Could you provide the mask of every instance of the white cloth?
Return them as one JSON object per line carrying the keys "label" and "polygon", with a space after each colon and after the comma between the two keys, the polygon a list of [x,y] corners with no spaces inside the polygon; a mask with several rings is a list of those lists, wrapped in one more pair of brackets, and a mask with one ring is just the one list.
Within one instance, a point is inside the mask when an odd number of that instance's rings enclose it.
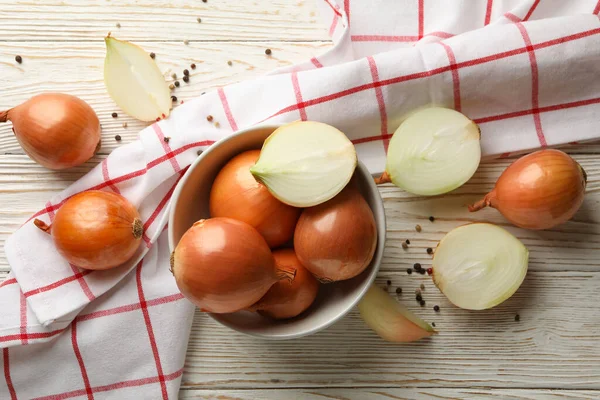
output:
{"label": "white cloth", "polygon": [[[436,104],[458,109],[481,125],[484,156],[490,157],[599,138],[600,96],[600,0],[490,0],[482,1],[451,0],[316,0],[336,44],[331,50],[307,61],[246,82],[233,84],[194,99],[175,109],[170,117],[143,130],[135,142],[118,148],[100,165],[47,203],[35,216],[50,224],[58,207],[69,196],[91,188],[120,192],[140,209],[146,227],[143,245],[132,262],[107,272],[86,272],[72,267],[57,254],[48,236],[34,227],[30,219],[6,241],[5,252],[13,272],[0,287],[0,342],[4,380],[0,373],[0,399],[54,398],[175,398],[178,392],[194,307],[180,295],[169,271],[169,251],[165,231],[171,191],[199,151],[233,132],[263,122],[288,122],[300,119],[319,120],[336,126],[355,142],[360,158],[374,174],[384,169],[386,144],[405,114],[421,106]],[[208,114],[221,123],[219,129],[205,119]]]}

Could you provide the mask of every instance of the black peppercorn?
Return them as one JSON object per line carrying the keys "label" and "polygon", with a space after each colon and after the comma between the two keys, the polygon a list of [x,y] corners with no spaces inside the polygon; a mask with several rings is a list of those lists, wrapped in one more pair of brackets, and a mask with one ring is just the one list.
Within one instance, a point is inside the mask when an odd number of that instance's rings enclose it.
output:
{"label": "black peppercorn", "polygon": [[427,248],[427,250],[426,250],[428,254],[432,254],[433,253],[433,249],[431,248]]}
{"label": "black peppercorn", "polygon": [[416,297],[416,301],[421,302],[423,299],[421,294],[417,294]]}
{"label": "black peppercorn", "polygon": [[420,303],[421,307],[424,307],[426,304],[427,303],[423,300],[421,300]]}
{"label": "black peppercorn", "polygon": [[412,269],[407,269],[407,274],[410,274],[408,275],[412,274],[413,270],[412,272]]}
{"label": "black peppercorn", "polygon": [[401,294],[402,292],[402,288],[398,287],[396,290],[396,292],[397,294]]}
{"label": "black peppercorn", "polygon": [[422,267],[420,263],[415,263],[413,266],[414,269],[418,271],[418,269],[419,271]]}
{"label": "black peppercorn", "polygon": [[122,139],[120,135],[116,134],[118,135],[115,135],[115,140],[117,141],[121,141],[121,139]]}
{"label": "black peppercorn", "polygon": [[189,76],[189,71],[188,69],[184,69],[183,72],[184,76]]}
{"label": "black peppercorn", "polygon": [[163,140],[165,143],[169,143],[170,139],[170,137],[164,137]]}
{"label": "black peppercorn", "polygon": [[266,49],[265,52],[266,55],[271,55],[272,53],[271,49]]}
{"label": "black peppercorn", "polygon": [[421,269],[417,272],[420,273],[418,274],[425,275],[426,271],[424,269]]}
{"label": "black peppercorn", "polygon": [[435,327],[436,326],[435,322],[433,322],[431,323],[432,327]]}
{"label": "black peppercorn", "polygon": [[407,245],[410,245],[410,240],[407,239],[405,242]]}
{"label": "black peppercorn", "polygon": [[387,280],[387,285],[390,286],[392,282],[390,281],[392,280]]}
{"label": "black peppercorn", "polygon": [[440,311],[440,307],[437,305],[436,304],[433,308],[435,312],[439,312]]}
{"label": "black peppercorn", "polygon": [[112,118],[117,118],[118,116],[119,115],[115,112],[114,112],[111,114]]}
{"label": "black peppercorn", "polygon": [[429,219],[431,222],[434,222],[435,218],[432,216],[430,216]]}
{"label": "black peppercorn", "polygon": [[155,53],[151,52],[150,55],[151,58],[154,59],[155,59],[155,55],[156,57]]}
{"label": "black peppercorn", "polygon": [[15,58],[15,61],[20,64],[22,63],[22,57],[19,55],[18,54]]}
{"label": "black peppercorn", "polygon": [[176,102],[178,100],[176,96],[172,95],[174,96],[171,96],[171,100],[174,102]]}
{"label": "black peppercorn", "polygon": [[174,83],[175,87],[180,87],[180,82],[179,81],[175,81]]}
{"label": "black peppercorn", "polygon": [[184,75],[183,80],[185,83],[189,83],[189,76],[185,76]]}
{"label": "black peppercorn", "polygon": [[518,321],[516,322],[520,321],[520,316],[518,313],[517,315],[515,315],[514,319],[516,320],[514,321]]}

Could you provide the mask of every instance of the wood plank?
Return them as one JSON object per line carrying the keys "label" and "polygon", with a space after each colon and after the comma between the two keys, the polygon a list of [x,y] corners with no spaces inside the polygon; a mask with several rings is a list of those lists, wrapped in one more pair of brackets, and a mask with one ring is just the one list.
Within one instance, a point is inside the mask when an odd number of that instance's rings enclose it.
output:
{"label": "wood plank", "polygon": [[497,389],[469,389],[431,388],[407,389],[374,388],[364,389],[360,388],[334,389],[308,388],[304,389],[248,390],[181,390],[179,399],[226,400],[278,400],[282,399],[311,400],[336,399],[341,400],[395,400],[430,399],[434,400],[447,399],[461,399],[465,400],[472,399],[496,399],[501,398],[507,400],[535,400],[588,399],[600,397],[600,391],[574,390]]}
{"label": "wood plank", "polygon": [[[103,129],[101,154],[107,154],[121,144],[134,140],[141,129],[148,125],[125,115],[115,104],[107,93],[103,80],[103,71],[105,48],[102,41],[79,43],[16,42],[0,43],[0,70],[4,71],[2,77],[3,95],[0,99],[0,110],[13,107],[41,92],[52,91],[68,93],[82,98],[92,106],[100,119]],[[190,70],[190,84],[181,81],[181,86],[173,91],[179,102],[198,96],[203,92],[230,83],[253,78],[278,68],[306,60],[325,51],[332,45],[327,42],[299,42],[295,43],[269,42],[242,43],[238,42],[216,43],[193,43],[187,46],[182,43],[149,42],[142,44],[144,50],[156,53],[156,61],[167,77],[167,81],[172,82],[171,73],[176,72],[181,80],[183,68]],[[0,124],[0,154],[24,154],[13,134],[10,124]],[[25,60],[22,65],[16,64],[13,59],[15,53],[22,54]],[[119,143],[113,138],[118,134],[124,139]],[[267,48],[272,49],[272,55],[268,56],[264,53]],[[117,119],[110,117],[113,112],[120,114]],[[189,69],[192,62],[198,66],[195,70]],[[231,67],[226,63],[230,60],[234,63]],[[127,122],[127,128],[122,127]]]}
{"label": "wood plank", "polygon": [[[388,232],[385,257],[381,270],[404,270],[416,262],[429,266],[432,258],[426,254],[426,247],[434,248],[443,235],[457,226],[474,221],[487,221],[504,226],[523,241],[530,250],[530,269],[539,271],[552,270],[561,271],[565,270],[596,271],[600,254],[600,162],[597,155],[573,155],[588,172],[589,186],[584,204],[573,220],[551,230],[539,232],[529,231],[513,227],[495,210],[489,209],[470,214],[465,206],[482,196],[493,187],[495,180],[512,160],[482,164],[473,178],[463,187],[448,195],[430,198],[414,196],[389,185],[382,186],[380,190],[386,209]],[[51,171],[37,165],[23,155],[2,155],[0,159],[0,194],[2,201],[0,208],[0,244],[30,216],[43,207],[50,197],[81,177],[106,156],[100,156],[80,167],[60,172]],[[410,238],[411,244],[408,250],[401,248],[401,242]],[[0,257],[0,268],[7,268],[6,260]],[[420,234],[415,231],[415,224],[420,224],[423,229]],[[436,219],[433,224],[428,219],[432,214]]]}
{"label": "wood plank", "polygon": [[[382,341],[366,327],[355,310],[329,329],[312,336],[291,341],[273,342],[248,337],[222,327],[205,315],[197,313],[189,342],[183,387],[189,389],[279,388],[392,387],[396,388],[417,387],[543,388],[562,389],[569,388],[600,389],[600,349],[596,344],[600,336],[600,315],[595,311],[600,295],[599,288],[600,272],[530,272],[522,288],[512,298],[492,310],[473,312],[458,309],[449,305],[425,278],[414,279],[401,272],[386,272],[379,275],[378,285],[385,285],[386,277],[393,281],[392,290],[400,280],[405,292],[400,301],[427,321],[435,322],[440,335],[411,344],[393,344]],[[415,303],[413,291],[422,280],[426,285],[424,295],[428,305],[423,309]],[[436,314],[430,307],[437,302],[442,310]],[[518,322],[513,318],[517,313],[521,316]]]}
{"label": "wood plank", "polygon": [[[187,40],[258,40],[262,39],[283,40],[327,40],[327,30],[320,20],[314,0],[263,0],[257,1],[209,0],[205,2],[198,0],[179,0],[168,2],[158,0],[128,1],[92,0],[88,1],[68,0],[46,0],[42,2],[31,0],[4,2],[0,10],[0,37],[3,41],[28,40],[57,41],[99,40],[110,31],[126,39],[183,41]],[[196,22],[198,17],[202,19],[201,23]]]}

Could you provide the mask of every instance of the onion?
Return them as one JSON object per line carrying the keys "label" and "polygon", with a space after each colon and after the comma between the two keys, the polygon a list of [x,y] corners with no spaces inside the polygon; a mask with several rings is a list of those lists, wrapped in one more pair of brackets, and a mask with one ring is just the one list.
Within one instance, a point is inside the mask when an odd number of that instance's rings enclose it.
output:
{"label": "onion", "polygon": [[440,290],[452,303],[461,308],[472,310],[479,310],[491,308],[503,302],[512,296],[521,285],[527,273],[529,252],[525,246],[515,237],[504,229],[494,225],[485,223],[475,223],[456,228],[448,233],[439,244],[435,252],[432,266],[433,272],[433,281]]}
{"label": "onion", "polygon": [[86,191],[75,195],[65,202],[57,212],[53,224],[48,226],[37,218],[34,222],[37,227],[51,234],[55,246],[60,254],[70,263],[80,268],[92,270],[105,270],[121,265],[130,259],[138,249],[143,232],[143,226],[137,209],[124,197],[114,193],[98,191]]}
{"label": "onion", "polygon": [[384,174],[375,181],[379,184],[391,182],[398,187],[414,194],[429,196],[447,193],[461,186],[471,178],[477,169],[481,158],[480,133],[479,127],[471,120],[459,112],[449,109],[437,107],[431,107],[414,112],[397,129],[390,140]]}
{"label": "onion", "polygon": [[256,179],[265,185],[274,196],[284,203],[298,207],[309,207],[320,204],[336,196],[349,182],[357,165],[357,155],[353,144],[342,132],[327,124],[311,121],[298,121],[279,127],[265,141],[258,160],[251,170]]}
{"label": "onion", "polygon": [[113,38],[109,35],[105,38],[106,50],[104,69],[104,80],[106,88],[110,96],[125,113],[139,120],[148,122],[166,118],[169,116],[172,105],[171,95],[164,77],[156,63],[147,52],[135,44]]}
{"label": "onion", "polygon": [[377,244],[377,233],[375,221],[372,211],[352,181],[341,193],[327,202],[314,207],[305,209],[301,215],[296,228],[294,238],[294,248],[301,263],[322,282],[330,282],[350,279],[358,275],[366,269],[372,260]]}
{"label": "onion", "polygon": [[431,326],[412,313],[381,289],[373,284],[357,305],[361,316],[367,325],[385,340],[392,342],[410,342],[431,336],[438,333]]}
{"label": "onion", "polygon": [[291,282],[284,280],[275,283],[263,297],[256,303],[248,309],[275,319],[283,319],[292,318],[297,316],[309,308],[316,298],[319,288],[319,283],[311,274],[307,269],[302,266],[293,249],[281,249],[272,253],[277,266],[295,270],[296,272],[295,279]]}
{"label": "onion", "polygon": [[221,170],[214,181],[210,195],[210,213],[212,217],[228,217],[245,222],[256,228],[265,239],[271,248],[277,247],[291,240],[301,210],[283,203],[273,197],[265,186],[255,180],[248,168],[254,165],[260,154],[260,150],[251,150],[238,155],[229,161]]}
{"label": "onion", "polygon": [[481,200],[473,205],[469,206],[469,210],[473,212],[480,210],[488,206],[498,209],[501,214],[513,224],[522,228],[538,230],[551,228],[567,221],[573,217],[583,203],[586,188],[587,176],[582,167],[566,153],[558,150],[546,149],[523,156],[509,166],[498,179],[494,189]]}
{"label": "onion", "polygon": [[215,313],[229,313],[248,308],[266,294],[272,285],[283,279],[293,280],[294,270],[285,266],[276,266],[273,256],[266,242],[258,232],[249,224],[229,218],[212,218],[196,222],[182,237],[171,257],[171,267],[178,286],[183,295],[195,304],[203,311]]}
{"label": "onion", "polygon": [[90,159],[100,147],[101,137],[101,130],[99,120],[93,109],[84,101],[74,96],[58,93],[44,93],[33,97],[18,106],[6,111],[0,111],[0,123],[9,120],[13,123],[13,130],[19,143],[30,158],[44,167],[55,170],[65,169],[79,165]]}

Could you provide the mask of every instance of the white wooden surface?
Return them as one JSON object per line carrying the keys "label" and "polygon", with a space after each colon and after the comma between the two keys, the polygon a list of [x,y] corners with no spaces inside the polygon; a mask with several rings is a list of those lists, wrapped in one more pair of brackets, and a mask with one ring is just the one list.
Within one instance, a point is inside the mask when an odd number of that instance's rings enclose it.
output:
{"label": "white wooden surface", "polygon": [[[531,232],[513,228],[493,209],[470,215],[463,206],[488,191],[510,160],[482,165],[476,176],[464,187],[448,196],[430,199],[414,197],[388,186],[382,188],[388,219],[389,238],[378,284],[404,288],[401,301],[430,322],[435,322],[440,333],[437,337],[407,345],[386,344],[365,327],[355,311],[323,333],[295,341],[271,343],[238,335],[198,313],[191,336],[180,398],[189,399],[410,399],[417,398],[600,399],[600,214],[600,145],[575,146],[569,150],[589,173],[589,188],[585,203],[573,221],[547,232]],[[119,38],[129,39],[156,53],[160,68],[179,72],[193,61],[198,65],[189,84],[184,84],[174,93],[183,101],[221,84],[252,78],[276,67],[302,61],[325,50],[330,45],[313,0],[269,0],[251,1],[219,0],[173,0],[169,2],[154,0],[46,0],[42,2],[0,0],[0,109],[16,105],[43,89],[67,92],[83,97],[96,109],[103,126],[103,153],[82,167],[56,174],[36,165],[23,154],[7,124],[0,126],[0,244],[54,193],[68,186],[118,145],[113,136],[119,133],[127,144],[143,126],[122,114],[115,120],[109,115],[118,109],[106,94],[102,81],[103,37],[110,30]],[[531,252],[530,272],[522,288],[507,302],[491,311],[469,312],[451,307],[426,276],[405,274],[406,268],[417,261],[426,266],[431,262],[425,251],[453,227],[475,220],[486,220],[503,225],[522,239]],[[426,307],[417,306],[412,293],[423,282]],[[10,269],[2,253],[0,257],[0,281]],[[407,252],[400,245],[403,239],[412,240]],[[23,56],[23,65],[13,61],[16,54]],[[416,223],[423,225],[423,233],[413,231]],[[265,48],[274,50],[271,58],[264,55]],[[432,311],[433,304],[441,305],[441,313]],[[434,224],[428,221],[429,214],[436,217]]]}

